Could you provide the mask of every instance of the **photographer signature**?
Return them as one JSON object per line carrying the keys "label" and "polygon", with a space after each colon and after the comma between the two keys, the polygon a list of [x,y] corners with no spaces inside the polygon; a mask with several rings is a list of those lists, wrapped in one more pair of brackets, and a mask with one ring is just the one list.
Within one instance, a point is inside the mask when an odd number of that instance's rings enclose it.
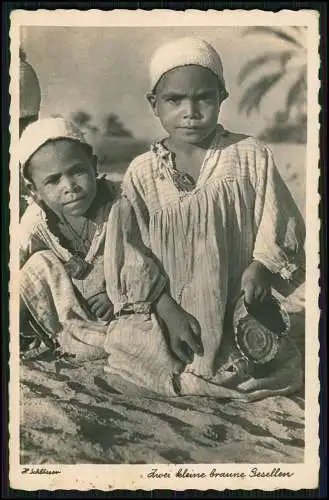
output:
{"label": "photographer signature", "polygon": [[51,470],[44,468],[36,468],[24,467],[22,470],[22,474],[48,474],[52,475],[53,474],[58,474],[62,472],[59,470]]}

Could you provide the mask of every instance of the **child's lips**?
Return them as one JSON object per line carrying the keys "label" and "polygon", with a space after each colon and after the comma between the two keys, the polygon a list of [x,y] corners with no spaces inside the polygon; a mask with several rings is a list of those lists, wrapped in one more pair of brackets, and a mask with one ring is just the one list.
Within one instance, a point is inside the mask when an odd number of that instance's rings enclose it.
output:
{"label": "child's lips", "polygon": [[82,195],[81,197],[73,199],[74,200],[70,200],[64,203],[64,205],[70,205],[79,203],[84,200],[84,198]]}
{"label": "child's lips", "polygon": [[178,127],[181,129],[191,131],[199,131],[203,128],[202,127],[195,125],[187,125],[189,126],[184,126]]}

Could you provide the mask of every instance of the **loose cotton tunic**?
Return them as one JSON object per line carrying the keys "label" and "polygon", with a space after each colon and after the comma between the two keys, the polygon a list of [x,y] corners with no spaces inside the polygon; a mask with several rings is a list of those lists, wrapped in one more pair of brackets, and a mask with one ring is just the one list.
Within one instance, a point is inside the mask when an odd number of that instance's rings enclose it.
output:
{"label": "loose cotton tunic", "polygon": [[[293,283],[294,273],[305,265],[303,248],[305,233],[304,222],[290,193],[279,174],[269,147],[255,139],[226,131],[219,125],[215,138],[205,155],[197,182],[187,187],[175,166],[172,154],[161,141],[156,141],[148,152],[137,157],[128,168],[121,191],[132,209],[136,224],[125,221],[118,205],[113,209],[109,222],[113,245],[107,249],[108,256],[105,260],[106,274],[109,278],[108,291],[117,313],[128,306],[139,312],[147,311],[162,292],[165,286],[169,286],[172,297],[189,313],[199,321],[204,349],[204,357],[195,355],[193,363],[184,370],[208,379],[213,376],[227,354],[228,345],[232,345],[232,328],[226,326],[230,321],[230,312],[240,294],[241,275],[253,259],[261,262],[282,281]],[[135,254],[128,252],[134,246]],[[136,248],[141,248],[137,258]],[[137,339],[138,330],[133,333]]]}
{"label": "loose cotton tunic", "polygon": [[[84,359],[104,356],[103,346],[108,323],[95,318],[89,311],[86,302],[89,298],[105,291],[104,260],[104,252],[107,221],[110,210],[119,191],[118,186],[100,177],[97,181],[97,195],[86,215],[93,226],[93,233],[84,244],[69,233],[64,231],[59,224],[59,219],[47,209],[33,202],[28,207],[21,220],[20,227],[20,295],[33,319],[38,333],[57,341],[65,351]],[[87,264],[87,270],[83,276],[75,276],[77,265],[77,257]]]}

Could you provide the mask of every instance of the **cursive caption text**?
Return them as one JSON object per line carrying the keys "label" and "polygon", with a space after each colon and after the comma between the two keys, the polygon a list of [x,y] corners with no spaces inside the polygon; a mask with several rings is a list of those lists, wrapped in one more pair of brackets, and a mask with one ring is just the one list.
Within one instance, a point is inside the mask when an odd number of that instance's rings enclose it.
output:
{"label": "cursive caption text", "polygon": [[252,467],[246,472],[242,471],[238,472],[219,470],[213,468],[209,471],[195,471],[189,468],[179,468],[175,473],[163,472],[156,468],[152,468],[146,477],[152,479],[169,479],[173,477],[184,479],[207,479],[211,478],[220,479],[230,478],[234,479],[259,478],[266,478],[270,479],[277,478],[291,478],[294,474],[294,472],[288,471],[284,471],[279,467],[275,467],[269,471],[264,471],[257,467]]}

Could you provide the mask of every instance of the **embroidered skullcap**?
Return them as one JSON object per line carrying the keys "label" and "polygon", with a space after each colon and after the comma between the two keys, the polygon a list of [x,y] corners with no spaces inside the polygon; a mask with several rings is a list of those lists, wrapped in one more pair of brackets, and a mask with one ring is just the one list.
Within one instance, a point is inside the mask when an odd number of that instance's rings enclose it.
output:
{"label": "embroidered skullcap", "polygon": [[75,124],[60,117],[53,118],[51,117],[37,120],[26,127],[20,139],[19,151],[19,155],[22,172],[24,175],[24,168],[29,160],[38,149],[49,141],[60,139],[70,139],[91,147],[86,141],[82,132]]}
{"label": "embroidered skullcap", "polygon": [[20,58],[20,118],[24,118],[34,116],[39,114],[41,99],[41,92],[39,82],[36,73],[31,65],[25,60],[25,56],[22,54]]}
{"label": "embroidered skullcap", "polygon": [[209,43],[202,39],[194,37],[184,37],[167,43],[157,48],[152,57],[150,65],[150,73],[151,87],[152,92],[162,76],[169,71],[177,67],[188,65],[197,65],[208,69],[214,73],[218,78],[222,87],[226,91],[222,62],[220,56],[216,51]]}

